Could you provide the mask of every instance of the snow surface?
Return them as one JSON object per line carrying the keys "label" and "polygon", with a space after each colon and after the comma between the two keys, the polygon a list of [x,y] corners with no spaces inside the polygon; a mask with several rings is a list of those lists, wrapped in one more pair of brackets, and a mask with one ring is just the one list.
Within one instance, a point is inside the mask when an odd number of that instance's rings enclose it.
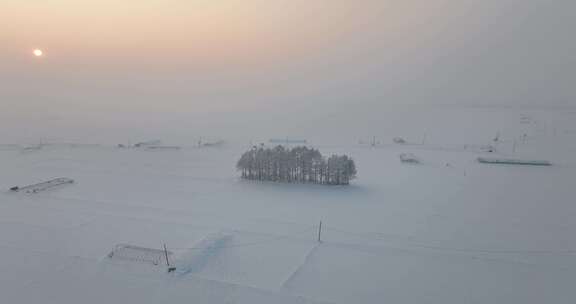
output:
{"label": "snow surface", "polygon": [[[383,144],[373,148],[356,144],[357,139],[328,144],[310,141],[325,154],[346,153],[355,159],[360,177],[349,186],[290,185],[239,180],[234,164],[248,145],[239,141],[217,149],[201,149],[183,146],[182,150],[149,152],[136,149],[118,149],[110,145],[47,145],[36,151],[23,152],[20,145],[5,143],[0,150],[0,214],[0,292],[2,303],[441,303],[572,303],[576,298],[576,259],[574,185],[576,174],[576,122],[574,114],[550,111],[498,112],[467,110],[466,131],[457,124],[446,124],[444,128],[428,129],[426,144]],[[168,274],[165,266],[113,261],[106,256],[119,243],[158,249],[165,243],[174,255],[177,272]],[[76,180],[75,184],[34,194],[11,193],[8,188],[63,176]],[[487,166],[475,162],[479,156],[551,160],[553,167]],[[496,130],[502,131],[495,155],[468,148],[490,144]],[[399,153],[416,153],[423,162],[421,166],[406,166],[397,161]],[[322,243],[316,243],[318,221],[323,220]],[[418,131],[401,128],[412,133],[389,135],[416,138]],[[522,115],[529,115],[534,123],[522,123]],[[516,152],[512,153],[514,140],[518,140]],[[489,120],[490,130],[481,132]]]}

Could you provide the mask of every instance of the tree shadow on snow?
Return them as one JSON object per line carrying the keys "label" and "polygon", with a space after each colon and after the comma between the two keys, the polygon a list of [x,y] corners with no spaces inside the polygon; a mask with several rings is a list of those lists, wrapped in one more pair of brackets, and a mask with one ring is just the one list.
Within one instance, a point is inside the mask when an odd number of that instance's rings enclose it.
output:
{"label": "tree shadow on snow", "polygon": [[350,197],[355,197],[368,196],[374,192],[370,188],[360,185],[353,184],[347,185],[327,185],[307,183],[287,183],[267,181],[261,181],[247,180],[239,178],[236,183],[246,190],[257,191],[272,191],[277,193],[296,194],[319,195],[323,196],[328,195],[334,195]]}

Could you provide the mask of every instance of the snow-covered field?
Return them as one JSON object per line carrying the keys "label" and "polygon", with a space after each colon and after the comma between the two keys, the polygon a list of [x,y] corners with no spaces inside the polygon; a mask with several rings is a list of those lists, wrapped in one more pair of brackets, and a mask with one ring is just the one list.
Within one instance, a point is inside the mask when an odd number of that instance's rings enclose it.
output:
{"label": "snow-covered field", "polygon": [[[383,143],[373,148],[358,144],[358,138],[342,138],[340,142],[310,141],[325,154],[346,153],[355,159],[360,177],[349,186],[290,185],[239,180],[234,164],[248,145],[240,140],[219,148],[185,147],[179,150],[148,151],[136,149],[119,149],[111,145],[45,145],[41,149],[25,150],[20,145],[0,146],[0,291],[3,303],[439,303],[574,303],[576,299],[576,206],[574,201],[576,169],[576,113],[545,110],[492,112],[468,110],[459,119],[414,130],[400,126],[377,130]],[[161,250],[166,243],[177,272],[167,273],[167,266],[111,259],[107,256],[119,243]],[[73,178],[76,183],[33,194],[13,193],[7,189],[59,177]],[[547,167],[479,164],[475,159],[480,156],[548,160],[554,165]],[[476,148],[490,143],[497,131],[501,131],[496,153],[483,153]],[[418,157],[421,164],[402,164],[397,155],[410,152]],[[322,243],[316,242],[319,221],[323,221]],[[404,136],[409,144],[393,144],[393,136]],[[423,132],[428,133],[424,145],[421,139]]]}

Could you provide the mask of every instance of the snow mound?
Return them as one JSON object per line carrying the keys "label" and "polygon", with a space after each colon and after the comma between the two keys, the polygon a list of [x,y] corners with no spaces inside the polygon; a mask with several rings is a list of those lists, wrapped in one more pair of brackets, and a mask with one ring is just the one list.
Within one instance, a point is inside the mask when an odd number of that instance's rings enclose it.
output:
{"label": "snow mound", "polygon": [[216,233],[207,236],[195,244],[194,247],[184,249],[179,253],[176,256],[172,266],[176,268],[175,273],[179,275],[185,275],[201,271],[208,263],[222,251],[229,246],[233,238],[232,235],[220,233]]}

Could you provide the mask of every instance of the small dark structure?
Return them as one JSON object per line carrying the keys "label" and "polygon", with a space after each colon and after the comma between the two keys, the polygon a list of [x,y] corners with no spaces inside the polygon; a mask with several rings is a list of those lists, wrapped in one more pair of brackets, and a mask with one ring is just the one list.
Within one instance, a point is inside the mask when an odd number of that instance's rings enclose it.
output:
{"label": "small dark structure", "polygon": [[133,262],[146,264],[150,264],[156,266],[163,264],[164,261],[168,261],[169,256],[173,255],[173,253],[165,249],[158,249],[135,246],[127,244],[120,244],[115,246],[115,247],[107,256],[110,260],[115,260]]}
{"label": "small dark structure", "polygon": [[414,154],[408,153],[403,153],[399,155],[400,161],[403,163],[419,164],[420,162],[420,161]]}
{"label": "small dark structure", "polygon": [[509,159],[491,158],[479,157],[478,160],[480,163],[491,164],[497,164],[518,165],[543,166],[549,166],[553,165],[548,161],[542,160],[529,160]]}
{"label": "small dark structure", "polygon": [[36,193],[47,190],[53,188],[65,185],[74,183],[74,180],[67,178],[57,178],[44,182],[30,185],[21,187],[17,186],[10,188],[11,191],[15,192]]}

